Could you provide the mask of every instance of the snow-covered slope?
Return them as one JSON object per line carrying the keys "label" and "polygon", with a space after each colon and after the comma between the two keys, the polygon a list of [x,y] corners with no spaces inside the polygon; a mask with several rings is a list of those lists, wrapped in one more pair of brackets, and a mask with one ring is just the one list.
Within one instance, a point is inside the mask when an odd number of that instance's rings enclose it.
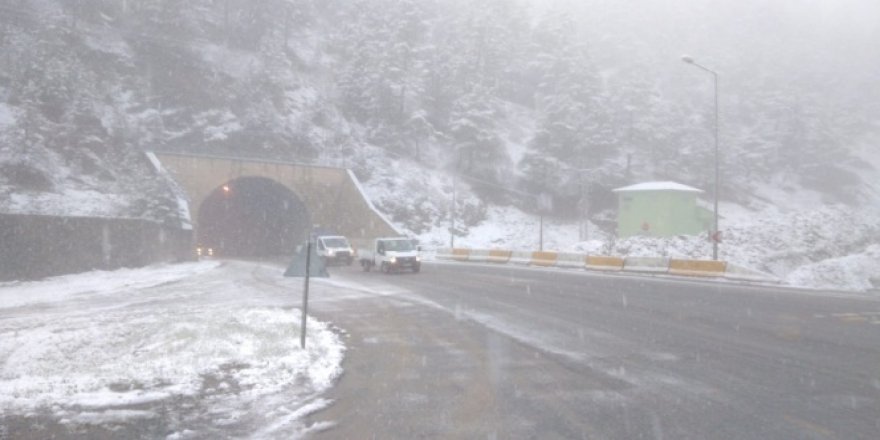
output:
{"label": "snow-covered slope", "polygon": [[[176,196],[167,183],[153,174],[140,151],[156,149],[264,157],[353,168],[376,205],[400,227],[432,246],[448,245],[454,216],[457,246],[537,248],[540,235],[536,196],[543,192],[556,201],[553,211],[545,216],[544,247],[636,254],[653,253],[707,257],[708,245],[700,238],[612,240],[613,188],[646,181],[673,180],[709,191],[712,180],[710,80],[680,61],[679,53],[691,49],[720,55],[705,61],[724,74],[722,108],[724,258],[786,277],[799,268],[862,252],[878,242],[876,206],[880,205],[880,168],[875,71],[880,62],[867,28],[849,27],[846,13],[824,21],[821,34],[799,35],[801,23],[823,18],[823,11],[804,6],[794,21],[785,8],[754,0],[730,0],[710,9],[706,0],[671,12],[649,2],[629,12],[606,0],[551,2],[536,9],[516,0],[414,2],[393,0],[302,2],[154,2],[41,0],[0,2],[0,212],[138,217],[166,220],[177,215]],[[835,55],[855,64],[843,71],[816,60],[811,44],[832,48],[834,30],[849,42]],[[594,215],[584,231],[575,209],[585,186]],[[712,22],[719,31],[703,35],[687,24]],[[743,71],[743,60],[774,60],[757,70]],[[743,20],[730,24],[724,11],[736,11]]]}

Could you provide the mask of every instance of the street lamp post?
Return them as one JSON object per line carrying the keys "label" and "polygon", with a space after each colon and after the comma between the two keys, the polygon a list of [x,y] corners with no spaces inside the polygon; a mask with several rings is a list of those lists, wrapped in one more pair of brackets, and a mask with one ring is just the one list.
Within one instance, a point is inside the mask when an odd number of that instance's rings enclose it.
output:
{"label": "street lamp post", "polygon": [[578,176],[578,184],[580,192],[580,200],[578,203],[578,208],[580,212],[579,240],[583,241],[589,238],[589,202],[590,184],[585,182],[584,175],[598,172],[599,166],[589,168],[567,169],[567,171]]}
{"label": "street lamp post", "polygon": [[450,248],[453,249],[455,248],[455,228],[456,192],[457,170],[453,175],[452,194],[452,199],[450,211]]}
{"label": "street lamp post", "polygon": [[718,91],[718,73],[694,61],[694,59],[688,56],[682,56],[682,61],[695,66],[703,70],[712,74],[714,87],[714,105],[715,109],[714,122],[714,131],[715,151],[714,164],[715,168],[714,197],[714,227],[710,236],[713,243],[713,260],[718,260],[718,247],[720,239],[719,230],[719,198],[720,176],[719,153],[719,126],[718,122],[719,116]]}

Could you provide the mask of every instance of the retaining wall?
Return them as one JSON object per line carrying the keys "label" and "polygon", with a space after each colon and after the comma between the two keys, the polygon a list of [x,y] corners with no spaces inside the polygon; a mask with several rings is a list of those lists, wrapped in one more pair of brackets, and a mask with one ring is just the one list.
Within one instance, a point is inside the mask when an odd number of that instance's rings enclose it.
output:
{"label": "retaining wall", "polygon": [[158,262],[177,261],[194,259],[192,231],[164,226],[156,222],[140,219],[126,219],[5,214],[0,214],[0,280],[35,279],[44,277],[99,269],[108,270],[123,267],[139,267]]}

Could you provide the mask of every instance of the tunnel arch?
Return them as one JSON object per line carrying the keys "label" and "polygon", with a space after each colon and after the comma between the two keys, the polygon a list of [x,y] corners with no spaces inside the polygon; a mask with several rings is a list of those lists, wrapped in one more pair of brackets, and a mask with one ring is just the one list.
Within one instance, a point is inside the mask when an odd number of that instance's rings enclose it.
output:
{"label": "tunnel arch", "polygon": [[225,184],[246,177],[259,177],[271,180],[287,188],[305,205],[308,219],[311,224],[347,237],[358,246],[364,246],[376,237],[402,235],[381,212],[377,210],[366,196],[355,174],[349,169],[266,159],[222,156],[168,151],[151,151],[146,153],[156,172],[170,176],[183,194],[178,193],[178,206],[185,224],[194,230],[194,246],[198,245],[198,236],[211,237],[207,232],[200,235],[203,203],[210,211],[211,202],[205,204],[207,199]]}
{"label": "tunnel arch", "polygon": [[311,229],[311,216],[305,202],[290,188],[270,178],[253,176],[243,176],[224,182],[208,194],[200,204],[198,212],[197,246],[211,248],[216,256],[230,257],[261,258],[292,255],[294,247],[306,239]]}

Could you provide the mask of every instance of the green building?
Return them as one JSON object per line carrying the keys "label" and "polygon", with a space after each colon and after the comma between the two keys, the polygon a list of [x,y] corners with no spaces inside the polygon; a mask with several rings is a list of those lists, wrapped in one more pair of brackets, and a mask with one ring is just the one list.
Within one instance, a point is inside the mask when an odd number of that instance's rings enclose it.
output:
{"label": "green building", "polygon": [[668,182],[647,182],[620,188],[613,190],[619,195],[618,214],[618,237],[623,238],[637,235],[659,237],[668,237],[678,235],[697,235],[711,229],[713,212],[698,205],[698,197],[703,191],[686,185]]}

